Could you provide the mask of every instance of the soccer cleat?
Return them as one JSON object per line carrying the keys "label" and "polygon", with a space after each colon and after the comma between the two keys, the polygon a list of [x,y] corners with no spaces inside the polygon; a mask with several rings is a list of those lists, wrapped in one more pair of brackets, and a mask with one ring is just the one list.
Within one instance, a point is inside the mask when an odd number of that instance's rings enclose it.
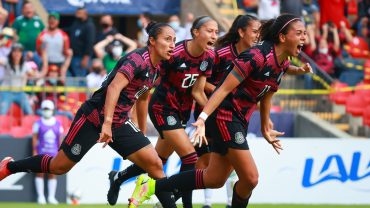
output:
{"label": "soccer cleat", "polygon": [[117,184],[114,179],[114,177],[117,173],[117,171],[112,171],[107,175],[109,175],[110,187],[108,191],[107,198],[109,204],[113,206],[114,205],[117,203],[118,195],[119,195],[120,187],[121,184]]}
{"label": "soccer cleat", "polygon": [[7,167],[8,163],[14,161],[12,157],[5,157],[0,163],[0,181],[1,181],[8,176],[12,174]]}
{"label": "soccer cleat", "polygon": [[131,198],[129,200],[129,208],[135,208],[142,204],[145,201],[150,199],[151,195],[153,195],[155,191],[155,180],[151,179],[149,176],[143,174],[139,176],[136,182],[136,186]]}

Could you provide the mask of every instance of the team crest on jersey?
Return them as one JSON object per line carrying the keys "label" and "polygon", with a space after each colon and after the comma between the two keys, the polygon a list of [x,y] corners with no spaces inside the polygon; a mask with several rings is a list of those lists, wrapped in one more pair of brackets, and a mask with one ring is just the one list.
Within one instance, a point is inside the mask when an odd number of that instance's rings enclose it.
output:
{"label": "team crest on jersey", "polygon": [[205,71],[208,65],[208,62],[207,61],[203,61],[200,66],[200,70],[203,71]]}
{"label": "team crest on jersey", "polygon": [[242,132],[236,132],[235,135],[235,142],[238,144],[243,144],[245,141],[245,139]]}
{"label": "team crest on jersey", "polygon": [[176,124],[177,123],[176,119],[172,116],[168,116],[167,119],[167,121],[168,125],[172,126]]}
{"label": "team crest on jersey", "polygon": [[77,155],[78,155],[82,152],[81,151],[82,148],[80,144],[75,144],[72,148],[71,150],[72,154]]}

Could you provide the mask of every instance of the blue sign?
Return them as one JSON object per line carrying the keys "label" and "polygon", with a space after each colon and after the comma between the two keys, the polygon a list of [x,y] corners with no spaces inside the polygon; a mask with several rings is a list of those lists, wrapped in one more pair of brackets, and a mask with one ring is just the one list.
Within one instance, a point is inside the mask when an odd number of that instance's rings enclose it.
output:
{"label": "blue sign", "polygon": [[[326,182],[335,180],[339,181],[343,183],[350,181],[354,182],[362,180],[370,176],[370,171],[369,169],[370,165],[370,161],[367,162],[366,170],[368,170],[367,173],[359,174],[359,170],[361,159],[361,152],[354,152],[353,155],[350,167],[347,171],[343,158],[337,154],[328,156],[323,165],[320,172],[315,175],[318,175],[318,179],[316,181],[312,181],[311,176],[316,173],[313,173],[314,159],[310,158],[306,159],[303,177],[302,182],[303,187],[308,188],[312,187],[321,183],[325,183]],[[333,171],[333,167],[336,171],[328,172],[329,168]]]}
{"label": "blue sign", "polygon": [[56,4],[54,0],[41,0],[41,2],[47,11],[54,11],[58,12],[62,14],[73,14],[76,10],[76,8],[83,7],[87,8],[89,14],[101,14],[124,15],[137,15],[146,12],[157,15],[174,14],[178,14],[180,11],[180,0],[115,0],[60,0]]}

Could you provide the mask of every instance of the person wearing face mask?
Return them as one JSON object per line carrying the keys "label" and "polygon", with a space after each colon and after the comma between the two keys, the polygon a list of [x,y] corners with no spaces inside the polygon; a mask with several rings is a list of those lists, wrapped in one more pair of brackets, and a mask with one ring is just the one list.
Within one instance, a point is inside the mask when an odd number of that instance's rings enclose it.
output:
{"label": "person wearing face mask", "polygon": [[95,43],[97,43],[103,40],[108,36],[111,35],[113,36],[118,33],[118,31],[113,25],[113,19],[111,15],[103,15],[100,19],[100,24],[101,30],[98,32]]}
{"label": "person wearing face mask", "polygon": [[117,33],[113,36],[109,35],[103,40],[99,42],[94,46],[94,50],[96,57],[103,60],[103,64],[108,74],[112,71],[114,67],[121,57],[128,53],[137,48],[137,44],[132,40],[127,37],[126,37],[119,33]]}
{"label": "person wearing face mask", "polygon": [[185,28],[183,28],[180,24],[180,20],[178,16],[177,15],[173,15],[169,17],[168,24],[175,30],[176,34],[176,42],[179,42],[185,40],[186,38],[187,33]]}
{"label": "person wearing face mask", "polygon": [[139,47],[145,46],[148,39],[148,35],[145,29],[146,28],[148,24],[151,20],[150,14],[146,12],[142,13],[144,14],[140,14],[138,19],[137,20],[137,26],[140,30],[137,35],[138,48]]}
{"label": "person wearing face mask", "polygon": [[105,70],[102,62],[101,59],[94,59],[92,62],[92,64],[90,72],[87,76],[86,78],[87,80],[87,87],[90,88],[96,88],[100,87],[106,76],[106,72]]}
{"label": "person wearing face mask", "polygon": [[[60,143],[62,136],[64,130],[60,122],[55,118],[53,114],[54,108],[54,103],[50,100],[44,100],[41,105],[42,117],[34,123],[33,128],[32,143],[33,151],[33,155],[42,154],[47,154],[53,156],[57,154]],[[47,186],[48,190],[48,195],[47,202],[51,204],[59,204],[55,196],[56,191],[57,187],[57,182],[56,175],[52,174],[48,174]],[[36,201],[40,204],[46,204],[46,198],[44,194],[44,173],[37,173],[35,178],[35,182],[36,190],[38,196]]]}
{"label": "person wearing face mask", "polygon": [[[71,27],[66,30],[70,38],[71,47],[73,51],[73,56],[69,70],[70,74],[75,77],[82,77],[86,76],[88,72],[88,68],[94,44],[95,38],[95,32],[96,34],[95,26],[91,18],[90,19],[86,8],[78,8],[75,14],[75,20],[72,24]],[[84,83],[80,83],[81,86]]]}

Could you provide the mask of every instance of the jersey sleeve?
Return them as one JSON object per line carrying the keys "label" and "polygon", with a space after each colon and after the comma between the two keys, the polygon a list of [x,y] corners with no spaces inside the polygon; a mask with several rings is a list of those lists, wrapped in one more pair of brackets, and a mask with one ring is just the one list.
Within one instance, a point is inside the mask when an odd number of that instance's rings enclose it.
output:
{"label": "jersey sleeve", "polygon": [[253,49],[242,52],[239,57],[232,61],[235,67],[233,68],[236,69],[243,79],[245,79],[250,75],[253,70],[256,70],[262,67],[264,62],[264,57],[261,51],[257,48],[253,48]]}
{"label": "jersey sleeve", "polygon": [[131,80],[142,71],[145,70],[145,62],[142,57],[138,54],[131,54],[122,64],[117,71],[125,75],[129,81],[129,82],[133,81]]}

